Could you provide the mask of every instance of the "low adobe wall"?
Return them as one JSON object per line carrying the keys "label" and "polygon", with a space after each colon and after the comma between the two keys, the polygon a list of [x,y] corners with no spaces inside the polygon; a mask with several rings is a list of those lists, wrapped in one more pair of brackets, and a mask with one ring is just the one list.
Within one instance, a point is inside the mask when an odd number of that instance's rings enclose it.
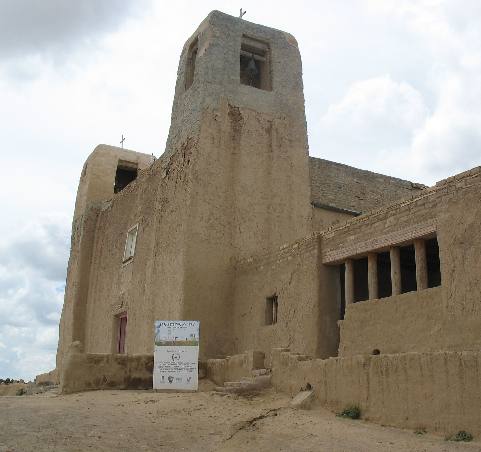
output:
{"label": "low adobe wall", "polygon": [[103,389],[152,389],[153,361],[153,355],[96,354],[82,353],[70,353],[65,360],[63,369],[60,376],[60,392],[64,394],[83,391]]}
{"label": "low adobe wall", "polygon": [[55,385],[59,384],[59,381],[57,369],[53,369],[52,371],[46,373],[40,374],[35,377],[35,384],[40,385]]}
{"label": "low adobe wall", "polygon": [[206,364],[207,376],[209,379],[218,385],[222,385],[227,381],[237,381],[243,378],[252,377],[252,371],[258,369],[264,368],[265,356],[263,352],[259,351],[247,351],[247,352],[221,359],[209,359]]}
{"label": "low adobe wall", "polygon": [[361,355],[341,358],[317,359],[309,359],[305,356],[274,349],[272,353],[272,383],[277,390],[294,395],[309,382],[313,386],[318,402],[337,412],[350,405],[357,405],[361,410],[363,418],[375,422],[405,428],[417,429],[422,428],[449,434],[462,430],[481,435],[481,352],[450,352],[410,353],[390,355],[367,356]]}

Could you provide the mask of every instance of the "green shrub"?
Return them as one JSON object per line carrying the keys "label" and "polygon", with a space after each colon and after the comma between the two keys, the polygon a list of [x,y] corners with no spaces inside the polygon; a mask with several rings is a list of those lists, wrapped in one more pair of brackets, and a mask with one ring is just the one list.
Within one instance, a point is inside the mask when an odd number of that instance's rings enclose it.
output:
{"label": "green shrub", "polygon": [[16,393],[17,396],[21,396],[25,394],[26,394],[26,392],[25,388],[21,388],[17,390]]}
{"label": "green shrub", "polygon": [[448,440],[452,441],[461,442],[459,441],[469,442],[473,440],[473,435],[468,432],[462,430],[460,431],[459,431],[454,435],[449,438],[448,439]]}
{"label": "green shrub", "polygon": [[423,428],[421,428],[416,430],[415,429],[414,434],[418,435],[422,435],[427,433],[427,431]]}
{"label": "green shrub", "polygon": [[346,408],[341,412],[336,415],[339,417],[341,417],[353,419],[359,419],[361,416],[361,412],[358,406],[351,406]]}

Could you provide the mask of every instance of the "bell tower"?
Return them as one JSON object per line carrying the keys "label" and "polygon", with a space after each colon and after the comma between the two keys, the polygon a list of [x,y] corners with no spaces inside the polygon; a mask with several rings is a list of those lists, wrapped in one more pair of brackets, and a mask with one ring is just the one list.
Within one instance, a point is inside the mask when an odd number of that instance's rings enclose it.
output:
{"label": "bell tower", "polygon": [[239,257],[273,249],[309,234],[310,196],[307,137],[303,91],[301,59],[295,38],[288,33],[258,25],[213,10],[185,45],[180,59],[172,115],[172,120],[166,150],[167,154],[174,152],[189,142],[194,145],[193,165],[198,172],[194,183],[200,184],[191,201],[200,206],[208,197],[216,198],[206,208],[216,206],[212,214],[222,216],[218,224],[227,226],[231,233],[230,242]]}
{"label": "bell tower", "polygon": [[189,150],[190,192],[185,256],[184,319],[201,319],[201,324],[209,333],[204,351],[210,356],[229,351],[230,296],[236,260],[260,253],[267,253],[310,233],[310,188],[308,164],[308,149],[300,54],[295,38],[288,33],[255,24],[213,10],[186,43],[180,57],[172,114],[172,119],[164,157]]}

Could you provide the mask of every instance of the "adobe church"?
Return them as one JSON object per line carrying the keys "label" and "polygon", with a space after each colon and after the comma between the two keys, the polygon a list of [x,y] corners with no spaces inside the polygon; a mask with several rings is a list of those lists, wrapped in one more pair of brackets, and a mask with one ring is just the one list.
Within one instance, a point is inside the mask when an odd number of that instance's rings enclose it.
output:
{"label": "adobe church", "polygon": [[64,391],[151,385],[154,320],[200,320],[200,353],[209,377],[219,383],[265,367],[276,390],[293,394],[309,382],[321,404],[335,408],[351,403],[359,405],[371,420],[404,427],[422,423],[435,430],[455,425],[481,433],[481,239],[481,171],[479,167],[428,187],[309,156],[303,90],[301,58],[294,36],[213,10],[187,41],[180,57],[170,129],[165,151],[160,158],[108,145],[98,145],[86,161],[81,174],[73,219],[71,249],[57,358],[57,372]]}

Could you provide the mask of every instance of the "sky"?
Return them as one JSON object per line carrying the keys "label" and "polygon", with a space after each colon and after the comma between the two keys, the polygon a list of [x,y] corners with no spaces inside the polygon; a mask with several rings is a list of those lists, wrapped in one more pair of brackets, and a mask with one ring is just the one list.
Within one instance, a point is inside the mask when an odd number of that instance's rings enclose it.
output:
{"label": "sky", "polygon": [[126,136],[125,147],[158,156],[163,153],[168,131],[178,60],[183,44],[213,8],[237,16],[241,6],[247,13],[243,19],[288,31],[296,36],[302,56],[310,154],[366,169],[431,185],[436,181],[481,164],[481,2],[477,0],[363,0],[233,1],[87,0],[0,0],[0,152],[2,164],[0,243],[0,378],[31,378],[54,367],[70,242],[70,231],[77,186],[83,162],[98,143],[118,145],[122,134]]}

